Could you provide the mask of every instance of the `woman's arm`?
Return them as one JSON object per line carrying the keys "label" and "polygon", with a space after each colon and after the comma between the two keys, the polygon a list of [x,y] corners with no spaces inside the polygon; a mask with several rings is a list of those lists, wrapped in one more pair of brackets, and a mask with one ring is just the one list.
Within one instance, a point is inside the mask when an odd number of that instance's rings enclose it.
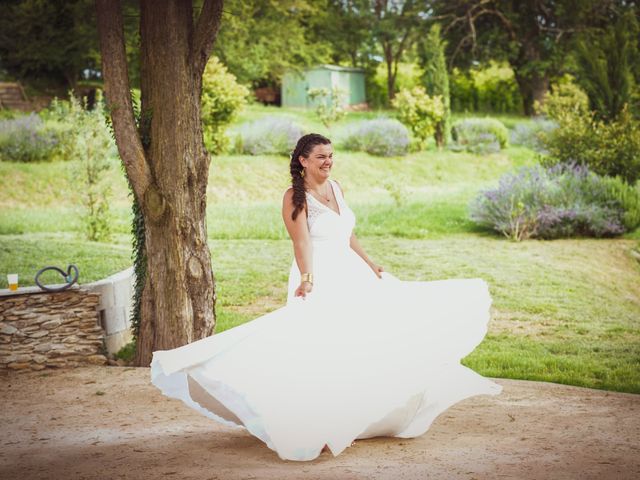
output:
{"label": "woman's arm", "polygon": [[[306,214],[304,210],[299,212],[295,220],[291,219],[294,208],[292,201],[293,189],[289,188],[285,193],[283,197],[282,214],[284,222],[294,247],[294,254],[300,273],[313,273],[313,267],[312,244],[308,231]],[[296,289],[295,296],[300,296],[305,297],[307,293],[312,290],[312,282],[301,281],[300,286]]]}
{"label": "woman's arm", "polygon": [[381,272],[384,272],[383,267],[376,264],[369,258],[360,244],[354,232],[352,232],[350,239],[350,247],[369,265],[379,278],[381,278]]}
{"label": "woman's arm", "polygon": [[[354,232],[352,232],[350,239],[350,247],[371,267],[378,277],[381,277],[382,267],[374,263],[368,256],[359,242]],[[344,199],[344,191],[336,179],[336,183],[339,187]]]}

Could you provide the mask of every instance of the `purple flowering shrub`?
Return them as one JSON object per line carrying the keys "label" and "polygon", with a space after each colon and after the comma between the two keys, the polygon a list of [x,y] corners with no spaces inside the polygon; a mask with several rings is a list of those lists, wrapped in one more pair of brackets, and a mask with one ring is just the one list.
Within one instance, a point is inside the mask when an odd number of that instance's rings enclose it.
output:
{"label": "purple flowering shrub", "polygon": [[543,138],[558,127],[557,121],[538,117],[530,121],[517,123],[514,128],[510,131],[510,143],[514,145],[521,145],[532,149],[540,153],[547,154],[548,152],[544,145]]}
{"label": "purple flowering shrub", "polygon": [[29,162],[48,160],[52,158],[58,147],[59,141],[55,132],[47,129],[41,118],[34,113],[0,121],[0,161]]}
{"label": "purple flowering shrub", "polygon": [[517,172],[504,175],[499,181],[498,188],[481,191],[470,205],[470,218],[479,225],[502,233],[507,237],[518,241],[529,238],[539,238],[548,239],[577,236],[604,237],[618,235],[640,226],[640,190],[630,186],[618,178],[602,177],[590,171],[586,166],[572,162],[557,164],[549,169],[538,165],[531,167],[521,167]]}
{"label": "purple flowering shrub", "polygon": [[509,136],[508,129],[499,120],[491,118],[469,118],[458,121],[454,124],[452,130],[452,137],[454,141],[449,148],[455,151],[465,150],[473,153],[480,154],[496,153],[508,146]]}
{"label": "purple flowering shrub", "polygon": [[397,120],[382,117],[377,119],[361,121],[347,134],[343,142],[344,147],[348,150],[357,151],[363,151],[375,156],[397,156],[406,155],[409,145],[409,132],[405,126]]}
{"label": "purple flowering shrub", "polygon": [[242,124],[237,132],[235,132],[235,139],[233,145],[233,153],[256,155],[272,154],[283,155],[289,155],[295,146],[297,141],[304,133],[300,127],[287,118],[268,116],[249,123]]}

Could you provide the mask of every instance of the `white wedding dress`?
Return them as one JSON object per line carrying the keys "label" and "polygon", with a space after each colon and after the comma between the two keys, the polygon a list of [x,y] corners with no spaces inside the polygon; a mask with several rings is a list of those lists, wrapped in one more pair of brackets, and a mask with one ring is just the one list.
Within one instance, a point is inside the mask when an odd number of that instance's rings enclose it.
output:
{"label": "white wedding dress", "polygon": [[339,214],[307,193],[309,231],[313,246],[313,289],[304,300],[293,295],[301,276],[294,258],[291,266],[286,305],[244,324],[175,349],[154,351],[151,366],[151,380],[166,396],[178,399],[202,414],[225,425],[246,429],[278,454],[281,459],[302,461],[317,458],[326,443],[335,457],[355,440],[378,436],[415,437],[425,433],[437,416],[455,403],[475,395],[501,393],[501,386],[460,364],[460,360],[474,350],[486,334],[491,299],[486,282],[479,278],[426,281],[402,281],[385,271],[379,279],[371,268],[350,248],[350,237],[356,218],[347,205],[337,184],[330,180],[340,210]]}

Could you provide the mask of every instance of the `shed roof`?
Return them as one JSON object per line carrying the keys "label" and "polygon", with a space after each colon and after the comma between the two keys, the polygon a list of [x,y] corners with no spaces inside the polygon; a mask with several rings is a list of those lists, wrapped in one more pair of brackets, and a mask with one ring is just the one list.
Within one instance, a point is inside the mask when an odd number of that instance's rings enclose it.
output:
{"label": "shed roof", "polygon": [[361,68],[353,67],[346,67],[334,65],[325,64],[321,64],[314,67],[310,68],[310,70],[317,69],[325,69],[337,71],[358,72],[364,72],[365,70]]}

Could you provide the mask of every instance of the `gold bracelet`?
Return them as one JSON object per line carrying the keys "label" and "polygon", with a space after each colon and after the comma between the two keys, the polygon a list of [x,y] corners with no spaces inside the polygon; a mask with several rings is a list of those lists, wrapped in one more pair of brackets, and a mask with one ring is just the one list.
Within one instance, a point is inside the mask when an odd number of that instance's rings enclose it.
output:
{"label": "gold bracelet", "polygon": [[313,274],[311,273],[302,273],[301,276],[301,282],[309,282],[312,286],[313,284]]}

